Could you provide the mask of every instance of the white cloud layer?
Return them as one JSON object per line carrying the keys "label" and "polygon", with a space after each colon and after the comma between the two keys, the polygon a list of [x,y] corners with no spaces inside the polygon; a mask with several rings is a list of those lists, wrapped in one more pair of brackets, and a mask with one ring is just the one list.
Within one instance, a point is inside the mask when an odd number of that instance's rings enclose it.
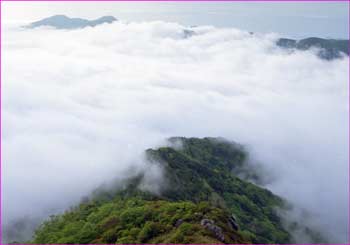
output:
{"label": "white cloud layer", "polygon": [[320,59],[311,51],[288,54],[275,46],[276,34],[251,34],[235,29],[222,29],[206,26],[191,28],[199,34],[184,39],[183,26],[173,23],[158,22],[118,23],[71,31],[56,30],[44,28],[34,30],[6,27],[3,31],[2,123],[3,217],[5,226],[21,217],[44,217],[75,203],[94,188],[115,178],[123,179],[131,166],[136,172],[146,168],[141,154],[145,148],[158,145],[168,136],[220,136],[248,145],[254,158],[266,168],[276,180],[268,187],[276,193],[286,198],[297,207],[307,210],[313,215],[307,222],[323,230],[332,242],[346,242],[348,227],[348,82],[349,64],[346,58],[329,62]]}

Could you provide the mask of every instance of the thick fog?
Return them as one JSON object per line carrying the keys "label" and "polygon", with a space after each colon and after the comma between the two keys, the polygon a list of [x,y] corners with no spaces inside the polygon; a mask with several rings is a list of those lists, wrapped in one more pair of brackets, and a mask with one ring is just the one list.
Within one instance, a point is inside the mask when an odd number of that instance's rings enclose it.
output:
{"label": "thick fog", "polygon": [[[121,181],[133,173],[151,169],[149,185],[154,186],[160,176],[154,168],[147,165],[142,154],[145,148],[160,146],[166,138],[172,136],[212,137],[220,136],[247,146],[254,161],[262,165],[273,180],[267,187],[296,206],[296,212],[289,215],[296,219],[319,229],[332,242],[347,242],[348,222],[348,122],[348,81],[349,65],[348,58],[326,61],[318,58],[313,50],[290,53],[275,46],[278,34],[255,34],[235,29],[222,29],[208,26],[188,27],[159,21],[159,22],[117,23],[70,31],[47,28],[31,29],[9,26],[4,28],[2,40],[2,159],[3,223],[5,230],[19,220],[36,220],[61,211],[77,202],[95,188],[116,179]],[[184,29],[194,31],[195,35],[185,35]]]}

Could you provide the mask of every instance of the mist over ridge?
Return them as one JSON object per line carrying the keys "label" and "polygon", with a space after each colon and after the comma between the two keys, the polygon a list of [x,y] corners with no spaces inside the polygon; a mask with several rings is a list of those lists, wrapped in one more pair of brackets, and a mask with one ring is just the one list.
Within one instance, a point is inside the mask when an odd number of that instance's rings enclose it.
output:
{"label": "mist over ridge", "polygon": [[[160,21],[153,22],[125,23],[119,21],[106,25],[68,31],[45,28],[26,30],[19,28],[4,28],[3,53],[3,205],[3,221],[5,225],[25,216],[42,217],[63,210],[101,184],[110,182],[115,179],[121,181],[129,175],[130,170],[142,172],[148,169],[143,153],[145,149],[164,144],[166,138],[178,135],[192,137],[221,136],[248,146],[254,164],[263,167],[273,180],[267,187],[299,208],[306,210],[313,215],[306,222],[323,230],[333,242],[347,242],[348,198],[348,120],[348,56],[329,61],[318,58],[316,50],[290,52],[275,45],[280,36],[276,34],[249,33],[241,30],[208,26],[188,27]],[[184,37],[184,30],[193,30],[197,34]],[[294,213],[295,219],[302,219],[302,213]]]}

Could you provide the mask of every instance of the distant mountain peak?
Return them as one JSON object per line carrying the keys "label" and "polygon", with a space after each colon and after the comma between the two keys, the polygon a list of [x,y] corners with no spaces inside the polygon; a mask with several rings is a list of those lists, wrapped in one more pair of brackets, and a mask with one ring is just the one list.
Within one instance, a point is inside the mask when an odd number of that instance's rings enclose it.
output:
{"label": "distant mountain peak", "polygon": [[71,18],[65,15],[53,15],[53,16],[45,18],[41,20],[34,22],[33,22],[29,25],[25,27],[30,28],[35,28],[43,26],[49,26],[53,27],[57,29],[78,29],[88,27],[93,27],[102,24],[107,23],[111,23],[118,20],[115,17],[111,16],[103,16],[97,19],[93,20],[89,20],[81,18]]}
{"label": "distant mountain peak", "polygon": [[349,56],[350,51],[349,44],[349,40],[333,39],[326,39],[316,37],[312,37],[298,40],[283,38],[277,40],[276,44],[280,47],[291,50],[300,50],[304,51],[314,48],[320,49],[317,54],[320,58],[327,60],[331,60],[342,57],[345,55]]}
{"label": "distant mountain peak", "polygon": [[109,22],[117,21],[117,19],[113,16],[103,16],[97,19],[98,20]]}

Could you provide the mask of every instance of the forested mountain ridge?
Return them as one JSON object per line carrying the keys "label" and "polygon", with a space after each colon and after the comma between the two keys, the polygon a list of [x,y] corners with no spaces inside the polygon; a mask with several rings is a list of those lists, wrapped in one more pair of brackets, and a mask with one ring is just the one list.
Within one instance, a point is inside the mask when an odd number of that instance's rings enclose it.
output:
{"label": "forested mountain ridge", "polygon": [[319,49],[317,55],[321,58],[327,60],[331,60],[339,58],[346,55],[349,56],[350,51],[349,44],[349,40],[333,39],[326,39],[313,37],[298,40],[283,38],[277,40],[276,44],[280,47],[291,50],[308,50],[314,48]]}
{"label": "forested mountain ridge", "polygon": [[136,176],[128,180],[125,188],[111,191],[96,191],[92,197],[61,215],[53,216],[39,227],[35,233],[32,243],[290,243],[294,242],[291,232],[292,228],[304,229],[314,243],[323,241],[320,235],[308,228],[292,222],[287,231],[285,223],[277,213],[288,208],[287,202],[265,189],[247,181],[237,176],[247,176],[258,179],[258,174],[246,167],[247,153],[242,145],[217,138],[191,138],[175,137],[169,139],[170,146],[146,150],[146,156],[151,163],[158,164],[163,171],[164,178],[158,182],[161,187],[159,194],[140,188],[144,179],[143,175]]}

